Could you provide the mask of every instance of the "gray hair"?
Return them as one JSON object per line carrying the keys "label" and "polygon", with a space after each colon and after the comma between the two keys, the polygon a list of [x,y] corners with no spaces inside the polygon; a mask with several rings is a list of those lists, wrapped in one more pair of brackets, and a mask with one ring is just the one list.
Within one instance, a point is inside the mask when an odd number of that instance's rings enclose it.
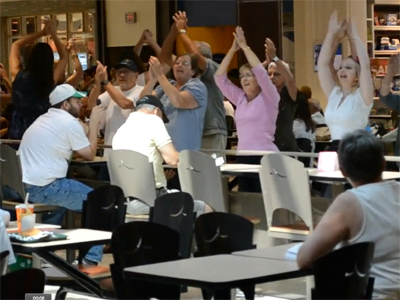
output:
{"label": "gray hair", "polygon": [[208,43],[201,41],[196,41],[195,43],[199,50],[202,55],[207,58],[212,59],[212,54],[211,47]]}
{"label": "gray hair", "polygon": [[338,154],[339,163],[343,171],[344,171],[351,181],[364,184],[371,183],[380,178],[385,167],[384,148],[383,143],[375,136],[363,129],[359,129],[344,136],[340,143]]}
{"label": "gray hair", "polygon": [[[277,68],[277,66],[275,62],[270,62],[268,66],[268,71],[270,67],[274,67]],[[289,72],[290,72],[290,67],[287,63],[282,60],[281,59],[282,64],[286,67]]]}
{"label": "gray hair", "polygon": [[136,105],[135,111],[144,110],[148,112],[152,112],[157,108],[153,105],[147,104],[141,104],[137,106]]}

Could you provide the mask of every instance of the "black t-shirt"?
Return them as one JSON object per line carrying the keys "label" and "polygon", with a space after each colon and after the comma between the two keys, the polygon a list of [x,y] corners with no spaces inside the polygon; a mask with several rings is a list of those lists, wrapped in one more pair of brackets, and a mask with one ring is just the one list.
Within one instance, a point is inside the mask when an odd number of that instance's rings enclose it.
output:
{"label": "black t-shirt", "polygon": [[296,106],[297,101],[307,101],[306,97],[298,90],[296,101],[295,101],[290,97],[289,92],[286,86],[284,86],[280,93],[279,111],[276,124],[275,141],[274,141],[276,145],[280,151],[285,151],[294,152],[298,151],[298,147],[293,131],[293,127],[294,117],[297,105]]}

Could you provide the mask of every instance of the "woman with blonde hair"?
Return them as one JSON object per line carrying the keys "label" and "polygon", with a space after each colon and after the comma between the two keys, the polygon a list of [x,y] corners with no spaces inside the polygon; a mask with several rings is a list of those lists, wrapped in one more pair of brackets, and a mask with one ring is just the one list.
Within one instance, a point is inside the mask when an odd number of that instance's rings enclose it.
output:
{"label": "woman with blonde hair", "polygon": [[[360,37],[357,32],[356,27],[353,21],[349,22],[343,21],[340,24],[337,19],[337,12],[335,11],[332,15],[329,22],[329,30],[322,47],[318,62],[318,74],[322,90],[328,99],[328,103],[325,112],[326,123],[330,129],[332,141],[332,145],[331,150],[337,151],[339,143],[343,136],[358,129],[364,129],[368,123],[369,114],[373,104],[373,84],[370,71],[370,60],[366,49]],[[335,39],[340,33],[344,33],[343,36],[347,34],[351,44],[354,44],[359,58],[349,57],[344,59],[336,73],[337,79],[331,73],[332,57],[336,50],[332,46]]]}

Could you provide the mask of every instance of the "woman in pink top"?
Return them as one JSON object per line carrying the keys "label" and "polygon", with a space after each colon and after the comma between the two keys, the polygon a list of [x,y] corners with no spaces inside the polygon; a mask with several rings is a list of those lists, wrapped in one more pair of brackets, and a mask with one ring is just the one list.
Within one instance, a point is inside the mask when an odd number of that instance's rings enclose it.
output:
{"label": "woman in pink top", "polygon": [[[226,98],[236,106],[235,118],[238,135],[238,150],[262,150],[279,151],[274,142],[274,137],[280,97],[275,86],[271,82],[267,73],[259,59],[247,45],[242,29],[237,26],[234,42],[215,74],[215,79],[216,83]],[[227,77],[227,69],[235,52],[241,48],[244,52],[249,63],[242,65],[239,71],[242,90],[233,84]]]}
{"label": "woman in pink top", "polygon": [[[231,48],[223,60],[214,77],[216,83],[226,98],[236,106],[235,118],[238,137],[238,150],[252,150],[279,151],[274,142],[274,137],[276,126],[280,96],[276,88],[270,80],[267,72],[258,58],[251,49],[247,45],[242,28],[236,27],[235,39]],[[242,66],[239,70],[242,90],[227,79],[227,70],[235,52],[240,49],[243,50],[249,63]],[[261,157],[246,156],[237,158],[242,163],[259,164]],[[257,178],[251,186],[246,184],[246,191],[261,192],[260,184]],[[239,180],[239,190],[244,192],[242,183]]]}

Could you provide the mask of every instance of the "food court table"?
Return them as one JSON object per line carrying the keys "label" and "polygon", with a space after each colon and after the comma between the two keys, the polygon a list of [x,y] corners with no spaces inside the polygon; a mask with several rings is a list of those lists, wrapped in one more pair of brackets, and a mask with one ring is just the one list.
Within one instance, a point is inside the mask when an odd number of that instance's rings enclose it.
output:
{"label": "food court table", "polygon": [[176,261],[126,268],[124,271],[124,277],[130,279],[176,285],[182,285],[196,287],[206,289],[211,291],[236,288],[243,286],[308,276],[312,274],[310,269],[300,270],[295,262],[279,260],[254,258],[234,255],[217,255],[205,257],[184,259]]}
{"label": "food court table", "polygon": [[67,236],[66,240],[53,241],[33,243],[24,243],[12,242],[12,245],[14,252],[23,253],[32,253],[38,256],[45,261],[51,264],[62,272],[66,274],[87,290],[93,294],[102,297],[102,295],[99,283],[80,271],[74,266],[55,254],[54,251],[68,249],[76,249],[98,245],[109,244],[111,241],[111,232],[100,231],[87,229],[80,229],[66,230],[54,229],[53,231]]}
{"label": "food court table", "polygon": [[291,244],[287,244],[278,246],[268,247],[269,248],[254,249],[236,252],[232,253],[232,255],[257,258],[269,259],[280,260],[288,261],[292,261],[293,260],[287,258],[286,255],[287,251],[291,248],[302,243],[289,243]]}

